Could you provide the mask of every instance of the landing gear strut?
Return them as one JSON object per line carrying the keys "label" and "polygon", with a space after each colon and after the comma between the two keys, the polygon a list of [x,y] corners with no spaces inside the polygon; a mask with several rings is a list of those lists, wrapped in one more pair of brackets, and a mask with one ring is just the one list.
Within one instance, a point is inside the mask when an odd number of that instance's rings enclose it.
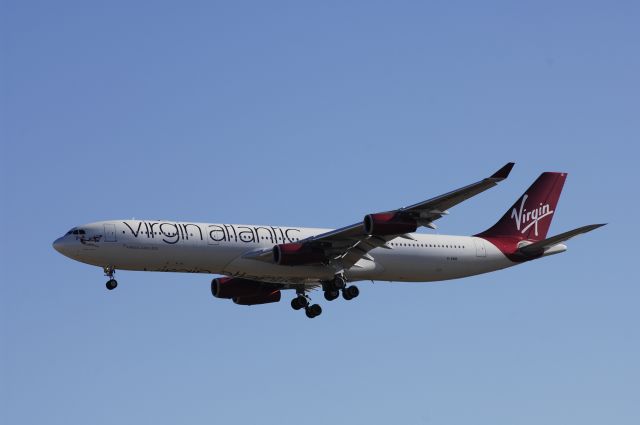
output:
{"label": "landing gear strut", "polygon": [[338,298],[341,290],[346,286],[346,282],[344,278],[341,274],[336,274],[333,280],[329,281],[323,283],[324,296],[327,301],[332,301]]}
{"label": "landing gear strut", "polygon": [[103,268],[105,276],[109,276],[109,280],[106,283],[106,287],[108,290],[112,290],[116,288],[117,286],[117,282],[114,278],[115,271],[115,267],[111,266],[106,266]]}
{"label": "landing gear strut", "polygon": [[304,309],[307,317],[310,318],[314,318],[318,316],[322,313],[322,309],[320,305],[316,304],[310,305],[310,299],[306,294],[305,296],[304,290],[297,292],[297,296],[292,299],[291,303],[292,309],[297,310]]}

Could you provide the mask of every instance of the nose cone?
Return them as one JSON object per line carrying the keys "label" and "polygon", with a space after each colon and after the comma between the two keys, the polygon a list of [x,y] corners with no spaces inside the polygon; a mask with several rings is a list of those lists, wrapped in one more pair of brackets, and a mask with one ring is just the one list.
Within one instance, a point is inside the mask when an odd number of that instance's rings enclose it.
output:
{"label": "nose cone", "polygon": [[59,238],[55,240],[52,245],[55,250],[62,254],[64,254],[63,249],[63,243],[62,239],[64,238]]}
{"label": "nose cone", "polygon": [[68,257],[72,254],[73,250],[72,242],[68,240],[67,240],[63,237],[61,237],[57,239],[52,243],[53,248],[60,253]]}

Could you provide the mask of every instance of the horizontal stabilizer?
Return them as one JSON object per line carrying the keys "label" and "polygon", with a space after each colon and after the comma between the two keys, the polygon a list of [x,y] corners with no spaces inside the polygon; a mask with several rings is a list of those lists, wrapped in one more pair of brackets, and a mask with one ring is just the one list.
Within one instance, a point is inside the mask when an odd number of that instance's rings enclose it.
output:
{"label": "horizontal stabilizer", "polygon": [[583,226],[579,228],[562,233],[557,235],[522,247],[518,249],[518,252],[523,254],[528,257],[542,254],[546,250],[577,235],[589,232],[605,225],[606,224],[595,224]]}

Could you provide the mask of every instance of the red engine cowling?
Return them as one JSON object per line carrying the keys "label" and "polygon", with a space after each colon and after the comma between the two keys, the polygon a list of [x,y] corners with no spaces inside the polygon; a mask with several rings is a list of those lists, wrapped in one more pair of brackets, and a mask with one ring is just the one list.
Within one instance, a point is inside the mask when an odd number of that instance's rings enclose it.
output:
{"label": "red engine cowling", "polygon": [[300,265],[316,263],[322,263],[325,259],[324,252],[320,249],[315,249],[300,243],[288,243],[274,246],[273,251],[273,258],[275,263],[279,265]]}
{"label": "red engine cowling", "polygon": [[363,224],[365,232],[370,235],[378,235],[382,236],[387,235],[401,234],[415,232],[417,229],[417,222],[413,218],[394,213],[378,213],[365,216]]}
{"label": "red engine cowling", "polygon": [[250,305],[263,304],[277,302],[281,300],[281,290],[277,290],[266,294],[256,295],[252,296],[234,297],[233,302],[240,305]]}
{"label": "red engine cowling", "polygon": [[211,285],[211,291],[214,297],[227,299],[260,296],[266,296],[274,292],[274,288],[267,285],[261,282],[242,278],[235,278],[223,277],[213,279]]}

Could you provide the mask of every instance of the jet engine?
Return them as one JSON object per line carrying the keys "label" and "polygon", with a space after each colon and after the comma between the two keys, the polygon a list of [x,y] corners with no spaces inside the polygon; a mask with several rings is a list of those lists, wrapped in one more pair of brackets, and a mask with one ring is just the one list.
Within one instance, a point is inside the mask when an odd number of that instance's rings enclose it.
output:
{"label": "jet engine", "polygon": [[277,302],[281,300],[281,290],[276,290],[269,293],[262,294],[258,295],[238,297],[234,297],[233,300],[234,303],[240,305],[250,305],[263,304]]}
{"label": "jet engine", "polygon": [[326,259],[322,249],[313,248],[300,243],[288,243],[274,246],[273,251],[273,258],[275,263],[279,265],[288,265],[288,266],[309,264],[316,263],[321,263]]}
{"label": "jet engine", "polygon": [[[267,297],[271,297],[272,301],[254,302],[250,304],[257,304],[267,302],[276,302],[280,300],[280,294],[274,287],[261,282],[248,279],[238,278],[222,277],[213,279],[211,285],[211,291],[213,296],[217,298],[233,299],[237,304],[236,299],[255,298],[267,299]],[[272,296],[277,292],[277,300]]]}
{"label": "jet engine", "polygon": [[415,232],[418,226],[416,220],[408,216],[391,212],[393,213],[379,213],[366,215],[363,222],[365,232],[370,235],[376,235],[381,236],[397,234],[401,234]]}

